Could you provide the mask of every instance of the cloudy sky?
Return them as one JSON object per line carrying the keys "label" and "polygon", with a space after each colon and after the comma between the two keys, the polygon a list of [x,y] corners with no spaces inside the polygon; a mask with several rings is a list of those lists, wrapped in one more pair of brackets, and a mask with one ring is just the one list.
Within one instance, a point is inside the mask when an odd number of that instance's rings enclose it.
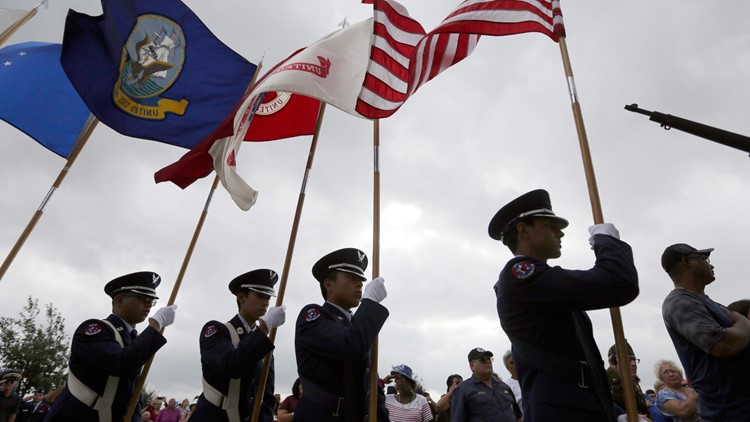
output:
{"label": "cloudy sky", "polygon": [[[586,231],[593,219],[558,46],[540,33],[498,38],[483,37],[472,56],[425,85],[395,115],[381,122],[382,213],[381,274],[386,278],[390,316],[380,335],[380,373],[401,362],[410,365],[432,392],[445,392],[445,378],[454,372],[469,376],[466,354],[478,345],[501,355],[510,345],[498,322],[492,285],[511,252],[487,236],[486,225],[498,208],[524,192],[541,187],[550,191],[555,211],[570,220],[563,243],[563,257],[550,263],[580,270],[594,265]],[[750,134],[747,99],[750,95],[750,32],[746,29],[750,3],[734,0],[720,7],[698,0],[599,2],[572,0],[562,2],[570,53],[591,148],[605,220],[614,223],[633,248],[642,286],[639,298],[621,310],[626,336],[642,360],[639,371],[645,389],[655,381],[652,366],[658,358],[678,359],[661,319],[661,302],[673,287],[658,261],[665,246],[684,241],[699,248],[713,247],[717,280],[706,292],[724,305],[750,295],[742,264],[747,250],[750,162],[746,153],[673,130],[667,132],[643,116],[624,111],[623,106],[635,102],[644,108],[670,113],[743,134]],[[16,316],[29,295],[56,306],[66,318],[69,335],[83,319],[107,316],[111,306],[101,287],[115,276],[146,269],[162,274],[161,303],[166,304],[213,179],[212,175],[183,191],[170,184],[153,184],[153,172],[179,158],[186,151],[160,143],[125,137],[100,124],[0,285],[0,316]],[[226,285],[236,275],[255,268],[282,269],[310,141],[310,137],[243,146],[237,169],[260,194],[257,205],[247,213],[238,209],[223,189],[217,192],[179,294],[177,321],[165,331],[169,343],[157,354],[148,383],[165,396],[192,397],[201,391],[198,334],[208,319],[229,320],[237,310]],[[293,348],[294,322],[301,306],[322,300],[309,268],[323,254],[348,245],[372,252],[372,124],[328,107],[308,188],[286,295],[287,323],[278,330],[276,353],[277,391],[286,397],[297,374]],[[352,23],[371,16],[371,8],[354,0],[187,1],[189,5],[222,41],[254,63],[264,56],[267,67],[333,30],[345,16]],[[0,254],[4,259],[66,162],[9,125],[0,122],[0,187],[3,215],[0,221]],[[67,8],[97,16],[102,10],[97,0],[54,0],[8,42],[61,42]],[[457,0],[406,0],[402,2],[427,30],[433,28],[458,4]],[[614,342],[608,310],[590,311],[602,355]],[[30,0],[2,0],[0,7],[29,8]],[[503,378],[509,376],[498,360],[496,368]]]}

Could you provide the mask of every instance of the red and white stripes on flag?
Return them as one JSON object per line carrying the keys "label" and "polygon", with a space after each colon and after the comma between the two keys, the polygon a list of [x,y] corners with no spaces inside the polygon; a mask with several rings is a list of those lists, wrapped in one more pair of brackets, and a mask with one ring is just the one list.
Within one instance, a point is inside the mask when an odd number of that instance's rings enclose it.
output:
{"label": "red and white stripes on flag", "polygon": [[369,118],[382,118],[390,116],[405,102],[409,95],[408,81],[413,52],[417,44],[426,36],[426,32],[418,22],[410,17],[407,10],[400,4],[394,0],[375,0],[373,34],[371,43],[370,60],[362,88],[357,101],[356,111],[363,116]]}
{"label": "red and white stripes on flag", "polygon": [[373,0],[375,22],[370,61],[364,83],[357,102],[356,112],[368,118],[383,118],[391,115],[422,85],[471,54],[481,35],[508,35],[529,32],[541,32],[555,41],[565,32],[558,0],[465,0],[436,28],[426,35],[420,24],[409,16],[405,8],[394,0]]}

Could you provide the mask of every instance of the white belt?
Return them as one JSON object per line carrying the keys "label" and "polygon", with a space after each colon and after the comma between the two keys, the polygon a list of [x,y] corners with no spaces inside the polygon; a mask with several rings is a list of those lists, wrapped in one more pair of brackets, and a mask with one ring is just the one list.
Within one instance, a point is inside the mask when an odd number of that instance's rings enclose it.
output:
{"label": "white belt", "polygon": [[[207,401],[215,406],[220,408],[226,412],[229,422],[240,422],[239,405],[241,378],[232,378],[229,380],[228,393],[226,396],[212,386],[202,377],[203,390],[203,394]],[[236,350],[240,340],[235,328],[230,322],[224,323],[228,329],[233,346]]]}

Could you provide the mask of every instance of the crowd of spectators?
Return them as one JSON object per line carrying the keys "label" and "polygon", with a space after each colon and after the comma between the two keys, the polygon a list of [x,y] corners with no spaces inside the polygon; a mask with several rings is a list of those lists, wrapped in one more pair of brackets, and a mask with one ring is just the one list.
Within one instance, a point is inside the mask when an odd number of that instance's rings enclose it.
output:
{"label": "crowd of spectators", "polygon": [[[493,369],[494,358],[491,352],[476,347],[469,354],[469,365],[470,377],[465,380],[461,374],[450,374],[446,380],[446,390],[435,403],[424,387],[418,381],[418,377],[408,365],[400,364],[392,367],[392,371],[381,380],[384,387],[388,387],[385,402],[392,422],[457,422],[481,420],[481,414],[496,415],[500,412],[505,412],[506,420],[521,421],[522,399],[511,351],[506,351],[501,358],[509,376],[503,379]],[[638,411],[642,420],[654,422],[700,422],[699,395],[688,383],[681,368],[672,360],[660,360],[653,365],[657,380],[652,388],[641,393],[637,371],[638,359],[628,344],[629,354],[628,367],[635,381],[639,394],[636,398]],[[32,394],[22,398],[14,391],[21,376],[20,370],[10,370],[0,373],[0,422],[10,421],[21,422],[42,421],[52,402],[61,389],[50,391],[36,388]],[[159,396],[152,399],[144,408],[142,415],[143,422],[188,422],[197,402],[197,396],[190,400],[185,398],[178,405],[176,399]],[[301,383],[298,378],[294,383],[290,394],[282,400],[277,393],[277,422],[289,422],[293,420],[295,407],[304,393]],[[607,370],[610,377],[614,404],[624,409],[623,396],[619,386],[619,372],[624,365],[614,358],[614,345],[608,356],[610,365]],[[486,395],[497,398],[494,402],[486,400],[477,401],[472,394],[484,390],[495,393]],[[8,417],[15,414],[15,420]]]}

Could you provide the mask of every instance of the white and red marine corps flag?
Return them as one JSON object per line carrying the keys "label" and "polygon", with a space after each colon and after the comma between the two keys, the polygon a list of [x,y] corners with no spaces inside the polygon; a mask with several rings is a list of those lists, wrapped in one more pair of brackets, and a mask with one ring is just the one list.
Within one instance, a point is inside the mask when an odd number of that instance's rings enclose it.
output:
{"label": "white and red marine corps flag", "polygon": [[358,96],[361,90],[370,59],[370,44],[373,28],[373,18],[366,20],[335,31],[306,48],[301,50],[277,66],[266,75],[253,90],[250,97],[266,92],[276,91],[296,93],[321,100],[350,114],[361,117],[355,110]]}

